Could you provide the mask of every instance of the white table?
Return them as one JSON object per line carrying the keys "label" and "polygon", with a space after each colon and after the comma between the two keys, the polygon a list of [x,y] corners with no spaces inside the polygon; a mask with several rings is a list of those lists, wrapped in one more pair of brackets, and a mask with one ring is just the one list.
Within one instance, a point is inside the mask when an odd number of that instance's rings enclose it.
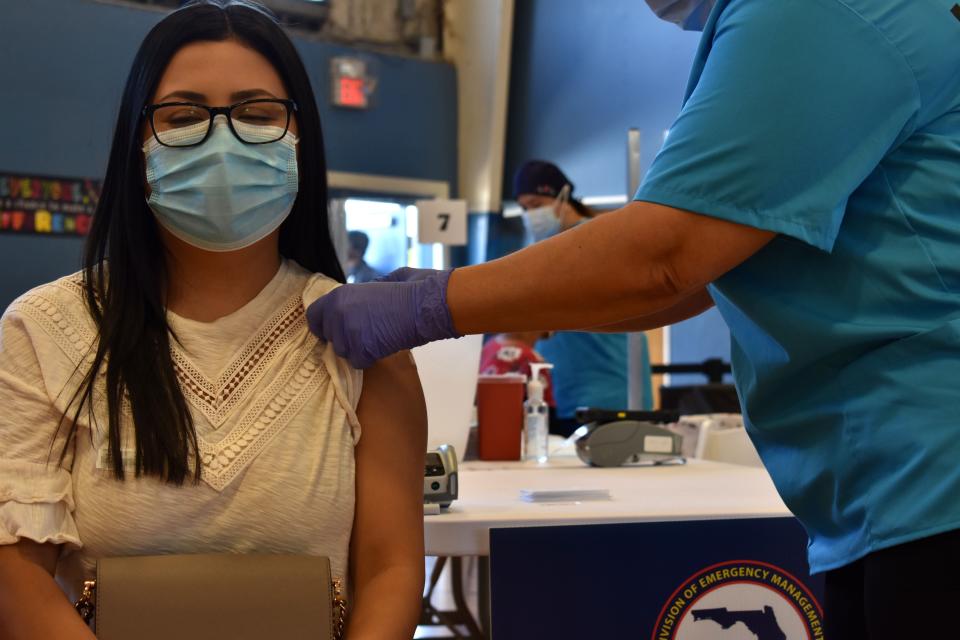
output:
{"label": "white table", "polygon": [[[777,494],[765,469],[690,459],[685,465],[667,465],[652,467],[590,468],[575,458],[554,458],[545,466],[523,462],[470,462],[460,465],[459,499],[442,514],[425,516],[425,546],[427,555],[446,556],[489,556],[489,532],[491,528],[509,527],[648,522],[684,520],[790,516],[789,512]],[[611,500],[556,504],[523,502],[519,490],[524,489],[560,489],[564,488],[609,489]]]}
{"label": "white table", "polygon": [[[459,497],[450,508],[437,515],[425,516],[425,548],[427,556],[454,556],[454,572],[460,572],[458,556],[480,556],[478,583],[480,626],[476,626],[463,600],[461,576],[454,576],[457,609],[446,614],[467,624],[470,638],[483,638],[489,630],[489,533],[492,528],[535,526],[574,525],[789,516],[789,512],[777,493],[765,469],[689,459],[688,463],[656,466],[605,468],[590,468],[573,456],[552,457],[545,466],[530,462],[469,462],[461,464],[459,472]],[[520,489],[608,489],[610,500],[558,503],[533,503],[520,500]]]}

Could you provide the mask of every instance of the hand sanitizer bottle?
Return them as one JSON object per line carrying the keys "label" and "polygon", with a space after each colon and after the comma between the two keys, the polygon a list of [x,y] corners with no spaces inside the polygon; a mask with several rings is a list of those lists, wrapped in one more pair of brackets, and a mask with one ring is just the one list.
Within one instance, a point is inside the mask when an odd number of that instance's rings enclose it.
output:
{"label": "hand sanitizer bottle", "polygon": [[545,364],[532,364],[531,369],[531,378],[527,385],[527,399],[524,405],[524,459],[529,460],[534,460],[541,464],[546,463],[548,459],[549,413],[548,405],[544,400],[544,384],[540,377],[540,370],[552,368],[553,365]]}

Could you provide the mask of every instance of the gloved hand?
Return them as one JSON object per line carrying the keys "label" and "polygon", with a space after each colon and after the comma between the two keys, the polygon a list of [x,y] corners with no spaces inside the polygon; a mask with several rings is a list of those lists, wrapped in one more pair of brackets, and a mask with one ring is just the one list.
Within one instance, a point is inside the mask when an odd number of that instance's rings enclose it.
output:
{"label": "gloved hand", "polygon": [[441,272],[433,269],[414,268],[408,267],[402,267],[388,274],[379,277],[374,280],[376,282],[414,282],[426,279]]}
{"label": "gloved hand", "polygon": [[375,282],[340,286],[311,304],[306,312],[309,329],[317,336],[333,345],[335,352],[349,361],[353,367],[362,369],[391,354],[441,339],[460,337],[456,331],[446,301],[447,286],[452,271],[440,271],[421,269],[400,269]]}

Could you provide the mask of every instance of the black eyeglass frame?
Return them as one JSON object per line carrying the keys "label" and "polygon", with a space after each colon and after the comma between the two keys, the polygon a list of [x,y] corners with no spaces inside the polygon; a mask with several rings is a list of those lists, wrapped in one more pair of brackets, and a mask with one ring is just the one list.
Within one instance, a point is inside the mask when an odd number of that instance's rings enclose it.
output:
{"label": "black eyeglass frame", "polygon": [[[213,121],[216,116],[221,114],[225,116],[229,127],[233,135],[242,143],[251,145],[268,144],[278,141],[288,132],[291,118],[299,110],[295,101],[289,99],[257,98],[242,101],[228,106],[215,107],[193,102],[168,102],[146,105],[142,111],[142,115],[149,122],[152,134],[156,141],[163,146],[174,148],[188,148],[201,145],[208,139],[213,128]],[[154,114],[158,109],[175,106],[184,106],[195,107],[207,110],[210,116],[206,133],[202,139],[194,143],[183,145],[173,145],[164,143],[159,136],[154,123]],[[285,105],[287,116],[283,134],[273,140],[250,142],[243,139],[235,129],[231,115],[232,111],[236,108],[257,103],[277,103]]]}

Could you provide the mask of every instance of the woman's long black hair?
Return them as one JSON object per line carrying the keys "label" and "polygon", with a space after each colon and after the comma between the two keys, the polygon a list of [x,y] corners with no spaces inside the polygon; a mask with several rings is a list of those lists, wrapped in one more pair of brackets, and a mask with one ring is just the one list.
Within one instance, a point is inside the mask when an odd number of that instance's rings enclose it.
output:
{"label": "woman's long black hair", "polygon": [[307,269],[344,282],[328,227],[326,167],[320,121],[309,79],[293,44],[267,9],[247,0],[193,0],[158,23],[146,37],[135,58],[124,91],[102,192],[85,249],[83,274],[86,302],[97,326],[99,338],[94,358],[72,400],[73,420],[61,457],[61,464],[76,436],[78,420],[85,405],[93,427],[94,390],[99,372],[104,372],[109,424],[109,452],[115,477],[124,478],[124,461],[121,452],[121,427],[124,402],[129,402],[135,433],[135,475],[154,475],[174,484],[182,484],[193,469],[194,480],[199,479],[200,465],[194,422],[177,380],[170,354],[171,331],[166,319],[165,295],[167,280],[165,252],[154,217],[146,203],[143,172],[141,116],[173,54],[192,42],[235,39],[259,52],[272,63],[298,107],[300,188],[292,211],[279,230],[280,253]]}

